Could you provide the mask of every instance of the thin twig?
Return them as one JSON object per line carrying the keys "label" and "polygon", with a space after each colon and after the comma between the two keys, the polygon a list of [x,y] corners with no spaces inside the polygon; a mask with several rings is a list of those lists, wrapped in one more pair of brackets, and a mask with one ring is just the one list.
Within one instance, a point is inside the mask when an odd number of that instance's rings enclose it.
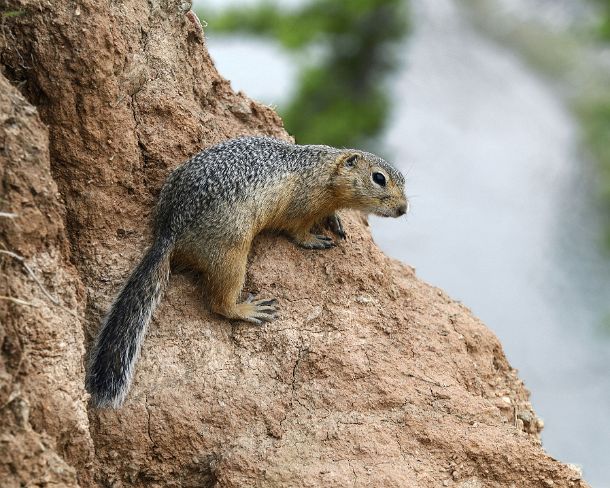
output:
{"label": "thin twig", "polygon": [[[17,388],[10,393],[10,394],[4,404],[0,405],[0,410],[2,410],[16,399],[22,396],[20,392]],[[22,354],[19,361],[19,366],[21,362],[24,355]],[[19,369],[19,367],[18,367],[13,370],[18,371]]]}
{"label": "thin twig", "polygon": [[435,386],[442,388],[446,388],[450,386],[451,385],[442,384],[438,382],[428,378],[421,377],[411,373],[407,373],[406,377],[410,377]]}
{"label": "thin twig", "polygon": [[6,218],[13,219],[18,217],[18,214],[14,213],[6,212],[0,212],[0,218]]}
{"label": "thin twig", "polygon": [[56,305],[60,305],[59,300],[51,295],[45,288],[39,280],[35,274],[25,261],[25,258],[11,251],[5,250],[0,249],[0,253],[8,255],[12,257],[21,263],[28,272],[31,277],[38,285],[42,291],[52,303]]}
{"label": "thin twig", "polygon": [[[37,283],[41,290],[44,294],[54,305],[58,306],[75,317],[80,319],[79,315],[74,311],[60,303],[59,299],[53,297],[46,289],[42,284],[33,271],[27,264],[24,257],[12,252],[5,249],[0,249],[0,253],[7,255],[15,259],[21,263],[27,271],[31,278]],[[22,300],[16,299],[11,298],[13,297],[3,297],[12,301],[16,300],[20,303],[28,305],[35,307],[35,305],[29,303]]]}
{"label": "thin twig", "polygon": [[0,295],[0,300],[6,300],[21,305],[31,306],[32,307],[37,308],[37,305],[34,304],[14,297]]}

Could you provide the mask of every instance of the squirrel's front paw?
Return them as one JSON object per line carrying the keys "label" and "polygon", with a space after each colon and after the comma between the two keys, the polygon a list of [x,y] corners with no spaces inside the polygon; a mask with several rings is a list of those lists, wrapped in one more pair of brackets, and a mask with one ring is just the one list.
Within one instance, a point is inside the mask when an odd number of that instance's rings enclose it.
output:
{"label": "squirrel's front paw", "polygon": [[295,243],[301,247],[308,249],[328,249],[333,247],[337,244],[330,238],[326,236],[322,235],[309,234],[306,238],[295,238]]}
{"label": "squirrel's front paw", "polygon": [[342,223],[340,217],[336,214],[334,214],[328,217],[327,217],[323,224],[325,228],[329,230],[334,234],[341,239],[346,239],[346,234],[343,228]]}

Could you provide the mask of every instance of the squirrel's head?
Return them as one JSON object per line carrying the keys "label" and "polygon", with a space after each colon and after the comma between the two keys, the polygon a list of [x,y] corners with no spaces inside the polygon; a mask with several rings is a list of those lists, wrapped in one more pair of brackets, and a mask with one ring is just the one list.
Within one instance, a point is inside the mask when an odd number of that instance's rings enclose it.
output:
{"label": "squirrel's head", "polygon": [[405,181],[402,174],[386,161],[373,154],[356,150],[345,150],[340,153],[335,162],[334,186],[345,206],[384,217],[400,217],[408,211],[409,205],[405,192]]}

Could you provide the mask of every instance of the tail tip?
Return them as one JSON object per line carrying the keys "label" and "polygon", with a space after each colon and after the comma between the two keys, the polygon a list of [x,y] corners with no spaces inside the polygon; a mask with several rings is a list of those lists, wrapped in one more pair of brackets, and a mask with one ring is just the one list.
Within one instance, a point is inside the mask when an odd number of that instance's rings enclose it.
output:
{"label": "tail tip", "polygon": [[86,390],[90,393],[90,405],[96,409],[119,409],[123,404],[125,400],[127,392],[122,390],[112,391],[97,388],[87,380]]}

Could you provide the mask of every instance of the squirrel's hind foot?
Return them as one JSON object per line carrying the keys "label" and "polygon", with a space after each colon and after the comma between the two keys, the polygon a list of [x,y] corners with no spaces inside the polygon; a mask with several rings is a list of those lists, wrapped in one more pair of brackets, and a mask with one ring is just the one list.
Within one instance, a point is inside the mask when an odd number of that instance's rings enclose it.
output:
{"label": "squirrel's hind foot", "polygon": [[236,304],[234,309],[229,318],[238,319],[253,323],[257,325],[261,325],[265,322],[270,322],[277,318],[277,314],[278,308],[276,299],[265,299],[253,300],[249,299],[248,301]]}

